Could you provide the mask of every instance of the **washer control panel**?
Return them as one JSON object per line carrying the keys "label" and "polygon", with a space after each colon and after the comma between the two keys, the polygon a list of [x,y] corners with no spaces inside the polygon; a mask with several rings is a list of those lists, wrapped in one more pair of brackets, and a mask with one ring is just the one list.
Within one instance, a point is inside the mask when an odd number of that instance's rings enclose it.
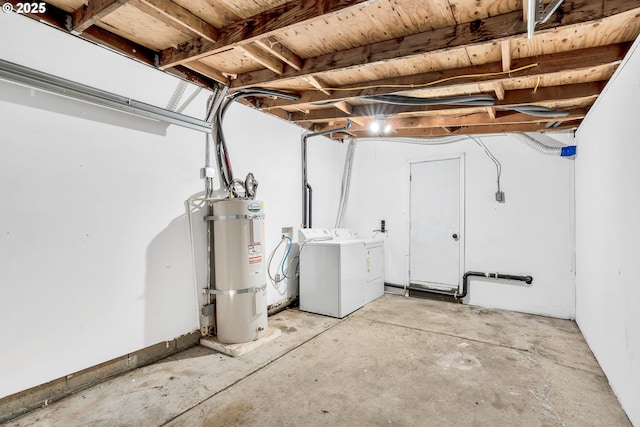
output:
{"label": "washer control panel", "polygon": [[323,228],[310,228],[304,229],[299,229],[298,242],[301,243],[309,241],[332,240],[333,238],[331,234],[327,229]]}

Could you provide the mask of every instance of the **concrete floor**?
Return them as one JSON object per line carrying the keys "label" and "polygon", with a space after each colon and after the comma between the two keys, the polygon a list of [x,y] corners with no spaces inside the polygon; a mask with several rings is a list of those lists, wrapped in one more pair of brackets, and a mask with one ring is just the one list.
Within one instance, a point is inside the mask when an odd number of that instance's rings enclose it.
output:
{"label": "concrete floor", "polygon": [[270,318],[270,326],[282,329],[283,334],[276,340],[240,358],[232,358],[200,346],[98,385],[5,424],[9,426],[234,426],[359,426],[392,425],[417,426],[631,426],[575,324],[569,321],[422,299],[386,295],[342,320],[291,310],[287,310]]}

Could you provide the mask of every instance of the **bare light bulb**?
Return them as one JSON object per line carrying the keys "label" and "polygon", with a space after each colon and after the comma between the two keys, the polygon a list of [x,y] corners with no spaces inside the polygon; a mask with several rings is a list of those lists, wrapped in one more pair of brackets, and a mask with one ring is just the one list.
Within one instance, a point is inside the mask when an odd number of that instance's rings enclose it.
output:
{"label": "bare light bulb", "polygon": [[374,133],[386,132],[385,119],[386,118],[382,115],[376,115],[370,126],[371,131]]}

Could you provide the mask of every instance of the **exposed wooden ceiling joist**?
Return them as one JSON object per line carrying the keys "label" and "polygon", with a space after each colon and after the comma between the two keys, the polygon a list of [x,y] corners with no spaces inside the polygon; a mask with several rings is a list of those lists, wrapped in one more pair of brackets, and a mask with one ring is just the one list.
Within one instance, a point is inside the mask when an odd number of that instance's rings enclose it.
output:
{"label": "exposed wooden ceiling joist", "polygon": [[[547,23],[537,25],[534,39],[526,38],[526,23],[522,16],[522,0],[479,1],[469,0],[193,0],[47,0],[46,13],[27,15],[151,65],[210,88],[214,81],[225,84],[232,79],[231,93],[254,86],[276,89],[301,96],[295,101],[268,98],[244,99],[244,103],[307,128],[320,129],[345,125],[347,119],[354,121],[352,134],[364,133],[370,117],[381,113],[397,127],[394,135],[415,136],[464,133],[471,129],[479,133],[565,129],[578,125],[640,33],[640,3],[636,0],[565,0]],[[432,99],[472,95],[487,95],[496,100],[494,105],[471,106],[451,105],[414,106],[385,104],[366,97],[391,94]],[[559,111],[569,110],[567,117],[553,121],[508,110],[522,104]],[[20,2],[7,0],[15,6]]]}
{"label": "exposed wooden ceiling joist", "polygon": [[255,44],[259,46],[264,50],[270,52],[274,56],[298,71],[302,68],[303,60],[297,55],[283,45],[273,37],[267,37],[256,41]]}
{"label": "exposed wooden ceiling joist", "polygon": [[[527,89],[507,91],[503,100],[498,100],[495,106],[496,108],[539,103],[547,101],[564,101],[573,99],[594,98],[599,95],[604,87],[605,82],[591,82],[560,86],[538,88],[537,90]],[[384,114],[388,116],[403,114],[427,113],[455,109],[462,109],[466,107],[437,105],[429,106],[407,106],[385,105],[377,108],[371,105],[353,106],[351,113],[341,113],[329,108],[310,111],[308,113],[296,112],[280,115],[287,118],[294,122],[310,121],[315,122],[327,122],[338,119],[357,118],[365,118],[380,114]]]}
{"label": "exposed wooden ceiling joist", "polygon": [[[532,115],[511,111],[497,112],[496,118],[487,118],[487,113],[476,113],[452,116],[441,116],[419,117],[388,119],[385,121],[395,130],[406,129],[431,128],[465,126],[504,125],[526,124],[544,122],[561,122],[578,120],[584,118],[588,110],[585,108],[577,108],[579,109],[570,110],[568,115],[563,117],[549,118],[542,119]],[[349,131],[369,131],[366,123],[364,124],[353,124]]]}
{"label": "exposed wooden ceiling joist", "polygon": [[333,105],[336,108],[344,113],[349,116],[351,116],[353,112],[353,107],[345,101],[341,101]]}
{"label": "exposed wooden ceiling joist", "polygon": [[[96,26],[90,26],[82,33],[82,37],[95,43],[109,48],[150,66],[155,66],[156,60],[156,52],[113,33]],[[72,15],[57,7],[50,4],[46,4],[47,14],[29,13],[25,13],[26,16],[60,29],[66,29],[68,24],[68,20],[72,19]],[[182,66],[178,66],[167,70],[167,72],[181,78],[192,82],[204,87],[211,88],[214,84],[214,80],[210,78],[208,73],[196,73]],[[18,0],[8,0],[15,8],[20,1]],[[226,82],[226,77],[223,77],[223,82]]]}
{"label": "exposed wooden ceiling joist", "polygon": [[187,68],[207,76],[211,76],[214,80],[220,83],[226,83],[229,79],[229,77],[214,69],[198,61],[193,61],[182,66],[172,67],[169,71],[173,69],[180,68]]}
{"label": "exposed wooden ceiling joist", "polygon": [[309,84],[317,89],[322,93],[325,95],[331,95],[330,86],[319,77],[313,76],[309,76],[304,78],[304,80],[308,82]]}
{"label": "exposed wooden ceiling joist", "polygon": [[[250,86],[257,86],[267,83],[272,84],[284,79],[299,78],[311,75],[388,61],[400,58],[408,58],[440,51],[444,54],[454,48],[489,41],[502,41],[511,38],[526,36],[526,26],[520,19],[520,12],[513,12],[470,23],[460,24],[386,41],[366,45],[305,60],[303,67],[300,71],[290,68],[286,69],[283,74],[275,75],[268,70],[263,70],[242,74],[233,82],[232,87],[237,89]],[[563,2],[560,10],[548,21],[538,27],[537,33],[541,33],[545,30],[551,30],[558,25],[571,25],[583,23],[594,23],[614,13],[614,10],[630,10],[638,7],[638,0],[575,0]]]}
{"label": "exposed wooden ceiling joist", "polygon": [[328,95],[320,91],[305,91],[300,93],[300,99],[292,101],[279,99],[273,100],[267,100],[261,105],[262,109],[279,108],[293,105],[318,103],[366,96],[388,94],[417,89],[422,85],[427,88],[440,86],[482,82],[486,83],[497,84],[508,78],[538,77],[542,75],[576,69],[584,69],[611,64],[615,64],[623,58],[630,45],[628,42],[618,44],[582,49],[554,54],[518,59],[513,61],[513,70],[520,70],[507,73],[502,72],[502,63],[491,63],[483,65],[438,71],[394,78],[371,81],[364,85],[348,85],[333,91]]}
{"label": "exposed wooden ceiling joist", "polygon": [[[424,138],[441,136],[462,135],[477,135],[532,132],[565,130],[577,128],[581,120],[564,121],[558,126],[551,128],[543,128],[548,121],[540,121],[540,123],[510,124],[463,126],[443,128],[423,128],[401,129],[393,131],[389,134],[377,135],[368,130],[349,131],[349,134],[339,133],[334,134],[334,138],[339,139],[348,136],[358,138],[381,137],[381,138],[396,137],[413,137]],[[314,131],[328,130],[332,127],[318,128]]]}
{"label": "exposed wooden ceiling joist", "polygon": [[76,33],[81,33],[85,30],[93,25],[98,21],[129,2],[129,0],[89,0],[88,3],[73,12],[72,19],[72,31]]}
{"label": "exposed wooden ceiling joist", "polygon": [[284,64],[277,58],[268,54],[263,50],[255,45],[247,44],[236,47],[236,48],[244,53],[270,70],[277,74],[281,74],[284,70]]}
{"label": "exposed wooden ceiling joist", "polygon": [[199,38],[182,43],[176,48],[170,48],[162,51],[159,64],[161,68],[165,68],[214,54],[243,43],[250,43],[263,38],[271,36],[275,31],[284,29],[294,25],[308,23],[318,19],[322,19],[329,14],[349,9],[363,3],[373,3],[379,0],[308,0],[304,1],[289,2],[263,13],[235,23],[221,29],[219,38],[215,43]]}
{"label": "exposed wooden ceiling joist", "polygon": [[130,0],[130,4],[170,26],[182,31],[185,31],[195,37],[201,37],[212,42],[216,41],[218,37],[218,33],[217,29],[170,0]]}

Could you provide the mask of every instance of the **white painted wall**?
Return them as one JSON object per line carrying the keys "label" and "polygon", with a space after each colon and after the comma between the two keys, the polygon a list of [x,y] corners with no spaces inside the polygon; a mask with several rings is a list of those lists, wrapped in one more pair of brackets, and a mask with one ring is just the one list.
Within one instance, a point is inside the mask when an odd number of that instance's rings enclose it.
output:
{"label": "white painted wall", "polygon": [[633,425],[640,425],[640,312],[635,305],[640,301],[640,287],[638,283],[637,269],[640,258],[640,171],[637,164],[640,157],[640,140],[637,121],[640,108],[640,40],[639,38],[577,132],[578,154],[576,165],[577,308],[576,320]]}
{"label": "white painted wall", "polygon": [[345,224],[358,231],[360,236],[369,237],[384,218],[389,232],[386,238],[385,282],[404,285],[409,281],[409,163],[465,154],[465,203],[466,217],[465,270],[530,275],[534,277],[533,287],[527,288],[508,283],[474,280],[469,289],[469,304],[568,318],[574,315],[573,195],[572,190],[573,160],[542,155],[511,137],[493,136],[481,138],[502,164],[502,188],[506,195],[506,203],[500,204],[495,201],[496,183],[496,166],[472,140],[437,146],[423,146],[382,141],[361,141],[356,148],[352,187]]}
{"label": "white painted wall", "polygon": [[[4,343],[0,356],[0,398],[199,328],[184,200],[203,191],[198,169],[204,164],[204,135],[195,131],[157,123],[0,81],[0,115],[3,125],[0,148],[0,341]],[[0,58],[160,106],[165,106],[178,83],[176,78],[15,14],[0,14],[0,38],[12,41],[0,44]],[[243,177],[252,170],[260,182],[258,197],[265,202],[267,252],[279,242],[281,227],[300,225],[300,128],[237,105],[230,109],[224,124],[235,173]],[[318,183],[318,204],[331,205],[335,198],[319,189],[339,185],[335,173]],[[332,143],[314,148],[316,161],[329,165],[339,147]],[[203,93],[184,113],[203,117],[207,93]],[[197,243],[203,243],[204,221],[194,220]],[[270,304],[285,297],[269,286],[268,299]],[[202,261],[197,268],[199,281],[205,277]],[[285,295],[296,290],[293,282]],[[198,245],[201,261],[203,245]]]}
{"label": "white painted wall", "polygon": [[327,139],[326,137],[319,136],[308,139],[308,181],[313,188],[313,210],[312,227],[334,229],[340,197],[341,183],[347,144],[342,143]]}

